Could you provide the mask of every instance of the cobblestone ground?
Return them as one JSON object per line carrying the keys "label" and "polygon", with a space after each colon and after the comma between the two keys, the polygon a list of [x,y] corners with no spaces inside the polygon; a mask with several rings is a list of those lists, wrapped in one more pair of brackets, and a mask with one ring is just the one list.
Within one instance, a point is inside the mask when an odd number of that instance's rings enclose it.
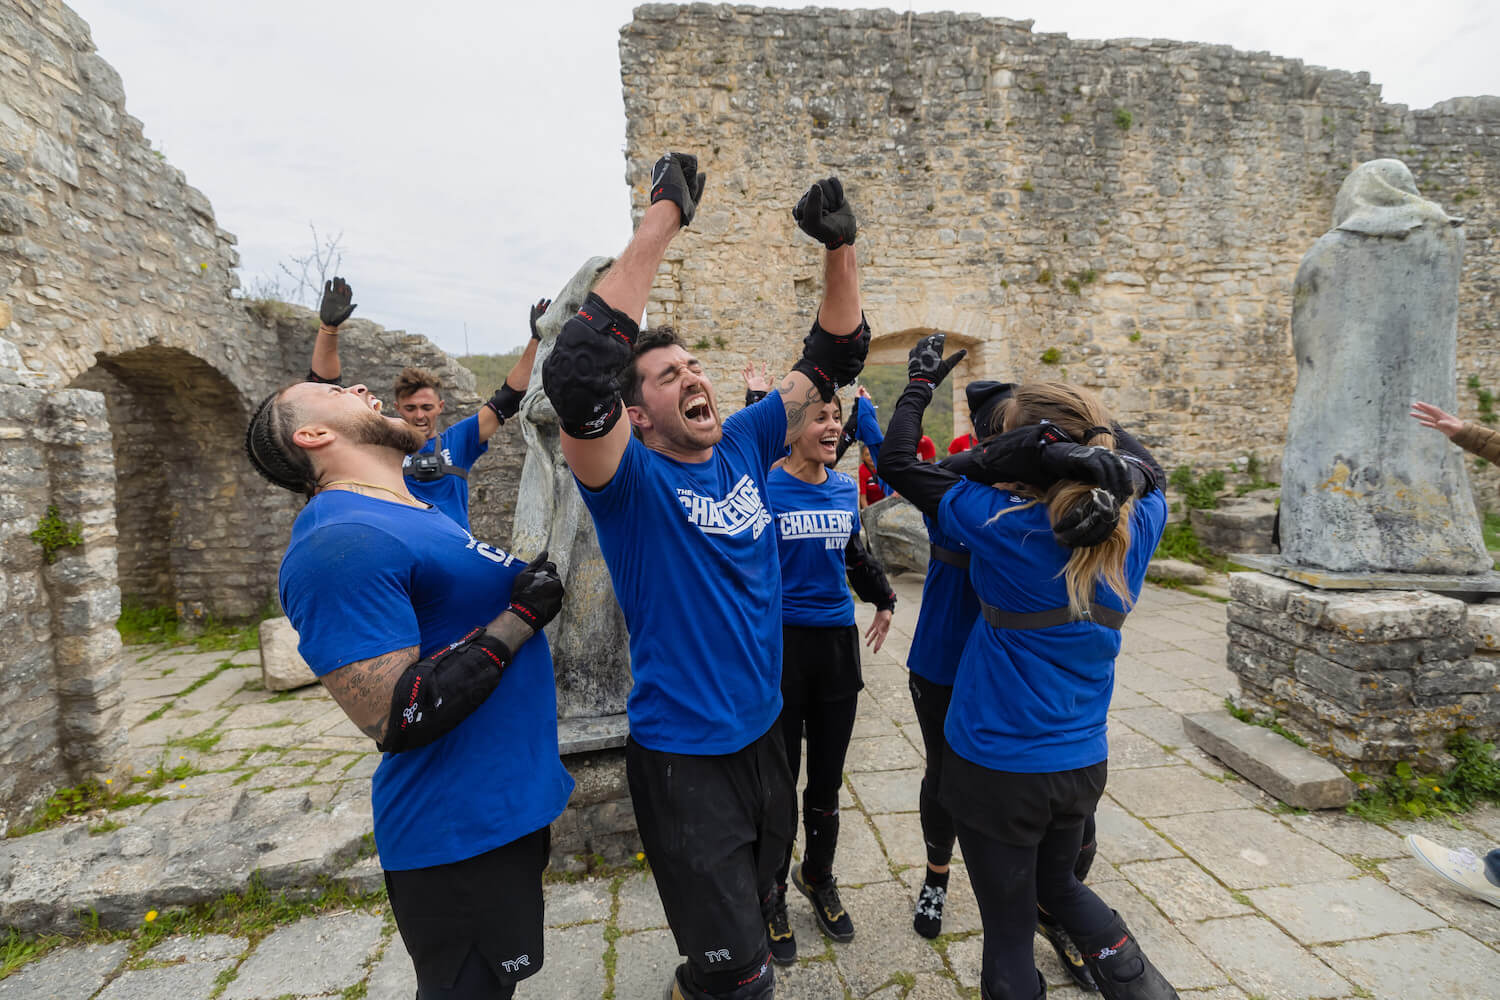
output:
{"label": "cobblestone ground", "polygon": [[[1414,823],[1382,827],[1341,814],[1299,815],[1288,812],[1186,743],[1179,714],[1217,708],[1232,682],[1224,666],[1224,607],[1208,600],[1150,586],[1128,623],[1111,718],[1110,780],[1099,814],[1100,855],[1089,881],[1134,927],[1149,952],[1185,998],[1493,998],[1500,995],[1500,911],[1454,893],[1405,854],[1400,837],[1410,831],[1475,849],[1500,842],[1500,809],[1472,813],[1460,826]],[[907,577],[896,584],[903,600],[885,651],[866,662],[867,683],[847,770],[838,875],[858,932],[852,944],[836,945],[821,939],[801,898],[790,903],[802,959],[778,975],[778,998],[976,999],[981,925],[960,864],[956,864],[943,938],[927,943],[909,928],[923,855],[916,808],[922,753],[902,664],[915,620],[920,581]],[[0,983],[0,999],[41,998],[270,1000],[289,997],[410,999],[414,991],[409,961],[382,907],[302,918],[255,942],[228,937],[170,938],[134,959],[128,942],[59,949]],[[268,789],[309,782],[321,799],[368,774],[376,758],[318,688],[277,700],[254,689],[253,653],[220,667],[225,654],[174,656],[154,651],[132,672],[132,745],[143,768],[179,757],[220,773],[188,779],[168,794],[206,794],[235,780]],[[521,997],[656,1000],[678,959],[648,873],[548,884],[546,966],[518,992]],[[1040,938],[1036,955],[1056,998],[1080,999]],[[184,752],[180,740],[218,732],[212,747]],[[182,695],[186,677],[210,679]]]}

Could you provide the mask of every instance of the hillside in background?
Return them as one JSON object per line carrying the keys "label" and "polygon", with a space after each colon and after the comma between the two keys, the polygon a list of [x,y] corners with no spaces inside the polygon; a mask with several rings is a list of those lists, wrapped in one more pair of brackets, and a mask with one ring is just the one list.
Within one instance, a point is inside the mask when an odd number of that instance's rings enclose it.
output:
{"label": "hillside in background", "polygon": [[456,356],[455,360],[473,373],[476,380],[476,389],[482,399],[487,399],[502,383],[522,353],[518,350],[503,354],[483,354]]}

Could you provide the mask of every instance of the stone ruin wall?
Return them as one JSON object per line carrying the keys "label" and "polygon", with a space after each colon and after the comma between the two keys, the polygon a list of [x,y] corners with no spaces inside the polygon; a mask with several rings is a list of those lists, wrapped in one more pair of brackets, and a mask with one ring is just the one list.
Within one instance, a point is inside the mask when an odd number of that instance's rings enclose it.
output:
{"label": "stone ruin wall", "polygon": [[[696,152],[710,177],[702,211],[661,270],[648,319],[673,322],[705,352],[726,402],[738,397],[738,369],[753,358],[784,368],[794,360],[821,290],[821,249],[796,231],[789,209],[813,178],[840,174],[860,215],[859,257],[876,362],[902,362],[916,336],[940,328],[971,350],[954,391],[968,378],[1032,379],[1061,376],[1099,388],[1164,462],[1212,468],[1253,452],[1277,472],[1295,376],[1289,332],[1293,279],[1302,254],[1330,227],[1334,197],[1348,169],[1366,159],[1397,155],[1411,167],[1423,192],[1468,219],[1459,356],[1464,415],[1476,413],[1468,376],[1500,390],[1500,360],[1495,347],[1496,212],[1500,183],[1500,98],[1460,99],[1418,113],[1382,103],[1367,74],[1325,70],[1264,53],[1162,40],[1091,41],[1031,32],[1030,23],[968,15],[711,6],[643,5],[621,32],[620,49],[628,125],[627,174],[637,215],[646,204],[651,163],[666,148]],[[1493,471],[1475,485],[1482,506],[1497,507]]]}
{"label": "stone ruin wall", "polygon": [[[217,226],[210,203],[150,145],[141,122],[126,113],[121,77],[95,52],[87,24],[58,0],[0,0],[0,509],[0,676],[9,692],[0,716],[0,830],[59,786],[111,771],[122,743],[119,702],[120,643],[114,626],[122,601],[174,607],[187,618],[254,616],[266,608],[297,501],[260,480],[242,456],[243,430],[251,408],[267,391],[305,373],[317,324],[312,312],[276,305],[254,308],[232,296],[238,284],[235,238]],[[385,394],[404,362],[436,368],[451,386],[448,404],[455,419],[478,406],[472,376],[424,338],[354,321],[342,346],[345,371]],[[477,534],[502,541],[507,538],[520,464],[486,458],[471,481]],[[68,524],[82,524],[84,544],[62,550],[50,567],[30,536],[51,503]],[[506,431],[491,446],[498,452],[518,449],[518,435]]]}

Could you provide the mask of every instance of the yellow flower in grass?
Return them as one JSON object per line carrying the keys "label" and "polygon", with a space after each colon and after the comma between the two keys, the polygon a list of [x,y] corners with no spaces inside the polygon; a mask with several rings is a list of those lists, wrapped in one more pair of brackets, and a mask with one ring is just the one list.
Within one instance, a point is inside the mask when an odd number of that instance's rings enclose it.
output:
{"label": "yellow flower in grass", "polygon": [[158,910],[152,909],[145,914],[145,922],[150,923],[155,921],[158,916]]}

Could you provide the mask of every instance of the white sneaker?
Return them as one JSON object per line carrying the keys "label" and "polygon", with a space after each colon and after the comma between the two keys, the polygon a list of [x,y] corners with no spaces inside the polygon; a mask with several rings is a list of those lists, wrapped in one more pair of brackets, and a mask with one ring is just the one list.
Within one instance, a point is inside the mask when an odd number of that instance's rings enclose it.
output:
{"label": "white sneaker", "polygon": [[1468,848],[1452,849],[1417,835],[1410,835],[1405,838],[1405,843],[1412,854],[1427,865],[1431,870],[1471,895],[1500,908],[1500,885],[1487,878],[1485,860]]}

